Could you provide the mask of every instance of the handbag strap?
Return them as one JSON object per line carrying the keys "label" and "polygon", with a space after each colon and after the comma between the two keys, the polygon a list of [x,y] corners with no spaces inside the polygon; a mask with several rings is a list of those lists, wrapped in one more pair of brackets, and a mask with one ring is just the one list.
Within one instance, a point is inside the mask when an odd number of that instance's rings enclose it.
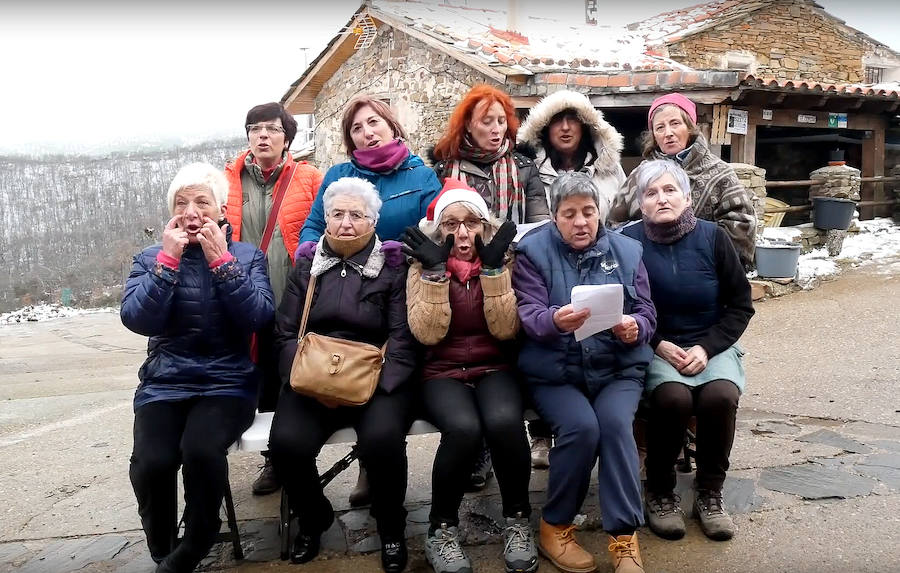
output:
{"label": "handbag strap", "polygon": [[259,248],[265,255],[272,238],[279,211],[285,195],[287,186],[288,186],[293,175],[295,163],[291,163],[291,165],[285,168],[285,172],[283,173],[275,190],[273,198],[273,202],[262,237]]}
{"label": "handbag strap", "polygon": [[298,336],[298,341],[302,338],[305,333],[315,287],[316,279],[316,275],[311,274],[307,289],[303,311]]}

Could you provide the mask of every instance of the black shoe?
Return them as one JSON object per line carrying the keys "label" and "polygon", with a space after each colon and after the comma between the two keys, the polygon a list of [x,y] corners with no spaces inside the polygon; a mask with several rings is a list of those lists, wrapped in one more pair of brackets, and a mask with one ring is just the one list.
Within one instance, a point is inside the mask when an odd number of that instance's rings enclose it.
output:
{"label": "black shoe", "polygon": [[315,558],[318,554],[320,550],[320,546],[321,534],[315,535],[309,535],[300,531],[295,538],[292,547],[290,556],[291,562],[296,564],[305,563]]}
{"label": "black shoe", "polygon": [[408,559],[408,553],[405,538],[398,541],[390,541],[382,544],[381,555],[382,566],[385,573],[400,573],[405,569]]}
{"label": "black shoe", "polygon": [[473,469],[467,489],[468,492],[480,491],[485,488],[487,482],[493,475],[490,449],[484,444]]}
{"label": "black shoe", "polygon": [[270,458],[266,455],[264,464],[261,468],[260,474],[252,484],[252,491],[253,495],[269,495],[279,490],[281,485],[276,475]]}

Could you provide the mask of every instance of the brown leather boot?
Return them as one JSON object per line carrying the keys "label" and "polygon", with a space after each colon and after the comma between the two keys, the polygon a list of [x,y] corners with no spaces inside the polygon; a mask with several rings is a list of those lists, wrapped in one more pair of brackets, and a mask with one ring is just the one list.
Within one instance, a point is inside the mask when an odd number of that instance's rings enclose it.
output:
{"label": "brown leather boot", "polygon": [[617,537],[609,536],[610,543],[608,548],[616,573],[644,573],[638,542],[637,531],[632,535],[621,535]]}
{"label": "brown leather boot", "polygon": [[538,549],[543,556],[549,560],[559,569],[568,573],[589,573],[596,570],[596,565],[593,556],[579,545],[574,536],[575,525],[552,525],[541,519]]}

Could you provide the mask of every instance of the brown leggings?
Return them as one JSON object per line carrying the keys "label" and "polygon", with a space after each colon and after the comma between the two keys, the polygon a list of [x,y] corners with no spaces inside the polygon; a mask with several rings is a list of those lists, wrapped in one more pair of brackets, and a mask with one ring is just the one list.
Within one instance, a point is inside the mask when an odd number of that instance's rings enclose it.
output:
{"label": "brown leggings", "polygon": [[648,450],[646,462],[648,491],[659,494],[665,494],[673,491],[676,481],[674,465],[683,444],[683,439],[691,416],[697,417],[696,447],[696,485],[698,489],[721,490],[729,464],[729,458],[734,439],[736,413],[740,394],[735,384],[730,381],[718,379],[694,388],[678,382],[666,382],[656,388],[650,396],[651,407],[648,417]]}

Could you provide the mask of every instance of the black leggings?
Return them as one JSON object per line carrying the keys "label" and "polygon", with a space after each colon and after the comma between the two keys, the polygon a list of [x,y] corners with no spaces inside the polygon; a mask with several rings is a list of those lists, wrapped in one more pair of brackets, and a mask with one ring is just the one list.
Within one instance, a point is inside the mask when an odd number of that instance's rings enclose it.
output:
{"label": "black leggings", "polygon": [[360,461],[367,469],[372,501],[372,514],[376,516],[377,526],[382,539],[403,539],[406,519],[405,500],[407,484],[406,436],[411,424],[411,408],[415,399],[409,384],[404,384],[389,395],[378,389],[368,403],[362,406],[329,408],[312,398],[298,394],[286,386],[279,399],[269,439],[269,454],[278,477],[289,496],[292,510],[297,513],[300,531],[307,534],[320,534],[332,518],[333,510],[320,485],[316,457],[330,435],[340,428],[353,426],[357,434],[357,449]]}
{"label": "black leggings", "polygon": [[652,393],[648,424],[648,449],[646,463],[648,491],[663,494],[673,491],[676,481],[674,465],[683,444],[683,438],[692,415],[697,416],[696,454],[696,484],[699,489],[721,490],[729,464],[729,458],[734,439],[736,414],[740,394],[736,385],[729,380],[714,380],[695,388],[676,382],[666,382],[657,387]]}
{"label": "black leggings", "polygon": [[510,517],[520,513],[527,518],[531,510],[528,495],[528,487],[530,476],[530,454],[522,417],[523,401],[520,387],[512,374],[506,371],[495,371],[469,385],[457,379],[445,378],[429,380],[423,383],[423,399],[427,416],[441,432],[441,440],[434,459],[432,482],[432,505],[430,520],[433,526],[458,524],[458,511],[473,466],[481,449],[483,435],[489,446],[501,493],[504,516]]}
{"label": "black leggings", "polygon": [[228,479],[226,457],[228,448],[253,421],[254,403],[243,398],[223,396],[208,396],[179,401],[158,401],[143,405],[136,410],[134,422],[134,444],[129,473],[138,503],[138,509],[152,558],[159,562],[172,551],[177,525],[177,469],[182,465],[185,503],[184,515],[185,529],[184,538],[177,551],[178,570],[192,570],[210,550],[221,525],[219,513]]}

